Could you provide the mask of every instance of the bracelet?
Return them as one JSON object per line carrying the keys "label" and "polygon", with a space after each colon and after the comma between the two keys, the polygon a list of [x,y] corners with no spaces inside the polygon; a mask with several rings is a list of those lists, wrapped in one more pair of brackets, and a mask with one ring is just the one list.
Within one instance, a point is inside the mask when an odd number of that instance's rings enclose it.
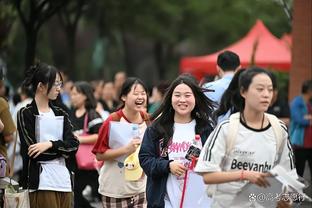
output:
{"label": "bracelet", "polygon": [[243,180],[244,180],[244,171],[243,169],[240,173],[240,178],[238,179]]}

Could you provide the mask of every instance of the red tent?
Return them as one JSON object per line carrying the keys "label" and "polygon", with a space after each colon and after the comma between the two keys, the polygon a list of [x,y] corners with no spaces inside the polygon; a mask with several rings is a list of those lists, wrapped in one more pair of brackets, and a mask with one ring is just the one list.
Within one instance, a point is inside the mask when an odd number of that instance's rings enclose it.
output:
{"label": "red tent", "polygon": [[196,78],[200,79],[205,75],[217,75],[216,64],[218,54],[225,50],[229,50],[234,52],[238,54],[240,58],[242,67],[246,67],[253,63],[258,66],[268,68],[285,72],[289,71],[291,64],[291,53],[289,49],[282,43],[280,39],[276,38],[265,26],[261,20],[257,20],[256,24],[250,30],[247,35],[240,40],[226,48],[210,55],[194,57],[187,57],[183,58],[180,62],[180,73],[189,73],[193,74]]}
{"label": "red tent", "polygon": [[281,40],[283,44],[287,44],[286,45],[290,50],[292,46],[292,38],[291,34],[285,34],[281,37],[280,41]]}

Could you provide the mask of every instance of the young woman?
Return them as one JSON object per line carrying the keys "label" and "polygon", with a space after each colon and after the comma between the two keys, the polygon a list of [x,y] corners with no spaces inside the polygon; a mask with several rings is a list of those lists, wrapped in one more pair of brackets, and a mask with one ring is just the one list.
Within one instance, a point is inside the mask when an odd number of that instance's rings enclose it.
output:
{"label": "young woman", "polygon": [[[268,118],[265,114],[271,102],[273,91],[272,81],[270,75],[266,70],[258,68],[250,68],[240,74],[238,88],[240,92],[240,97],[234,101],[234,106],[240,113],[240,118],[237,135],[235,138],[235,142],[227,155],[229,131],[229,120],[225,120],[219,124],[209,138],[202,151],[198,162],[195,171],[203,175],[204,182],[207,184],[217,184],[213,199],[212,207],[234,207],[233,200],[237,192],[248,182],[255,184],[261,187],[267,187],[269,184],[266,178],[269,174],[264,172],[271,170],[276,164],[280,165],[295,175],[292,151],[288,140],[287,127],[279,120],[283,142],[281,142],[282,153],[279,155],[277,151],[277,138],[275,138],[274,130]],[[238,207],[248,207],[252,206],[253,201],[241,201]],[[282,200],[279,206],[287,206],[287,204]],[[255,207],[262,207],[259,203]]]}
{"label": "young woman", "polygon": [[[140,145],[143,135],[147,126],[148,118],[146,113],[144,113],[144,108],[147,101],[147,89],[142,81],[137,78],[128,78],[124,83],[121,89],[120,99],[123,104],[119,110],[111,114],[103,124],[99,132],[99,137],[94,147],[93,152],[98,160],[105,162],[100,171],[99,182],[99,192],[102,196],[103,207],[141,207],[145,206],[146,202],[145,196],[146,178],[144,175],[136,181],[125,181],[125,166],[123,162],[118,162],[117,159],[121,156],[127,156],[135,152],[138,145]],[[135,136],[128,139],[129,143],[114,149],[110,147],[109,129],[111,121],[117,121],[138,124],[139,136]]]}
{"label": "young woman", "polygon": [[[70,174],[67,161],[69,157],[74,156],[78,148],[79,142],[72,132],[72,126],[67,113],[60,108],[51,104],[50,100],[54,100],[60,92],[62,84],[62,79],[60,74],[55,67],[43,63],[39,63],[31,68],[24,82],[25,87],[31,87],[34,92],[35,96],[32,103],[23,108],[19,111],[17,124],[21,142],[21,153],[23,161],[22,187],[30,189],[30,207],[35,208],[46,207],[48,203],[50,208],[70,208],[72,203],[72,188]],[[63,122],[57,122],[61,127],[60,132],[53,132],[47,136],[43,129],[50,130],[49,124],[44,123],[40,123],[39,117],[51,121],[58,119],[63,118]],[[63,135],[59,138],[54,138],[58,135]]]}
{"label": "young woman", "polygon": [[[72,88],[71,93],[71,102],[74,108],[73,119],[72,119],[74,127],[74,133],[77,137],[81,145],[82,144],[90,144],[95,143],[98,137],[98,132],[100,127],[103,122],[101,117],[95,110],[97,102],[94,96],[92,87],[89,83],[82,81],[78,82],[75,82]],[[98,195],[98,171],[95,169],[91,170],[87,169],[80,169],[79,166],[76,166],[75,174],[74,201],[75,201],[74,206],[75,208],[83,207],[87,208],[92,207],[88,201],[84,197],[82,193],[86,185],[91,185],[92,191],[92,197],[96,198]]]}
{"label": "young woman", "polygon": [[213,111],[213,106],[212,101],[205,96],[202,90],[197,84],[194,78],[189,75],[180,75],[177,79],[173,81],[168,90],[161,105],[151,118],[155,120],[151,126],[147,128],[144,136],[139,155],[140,163],[147,177],[147,197],[148,207],[180,207],[182,197],[184,178],[185,173],[190,165],[189,161],[185,159],[186,152],[193,142],[196,134],[201,134],[201,143],[203,145],[213,128],[214,123],[211,116]]}

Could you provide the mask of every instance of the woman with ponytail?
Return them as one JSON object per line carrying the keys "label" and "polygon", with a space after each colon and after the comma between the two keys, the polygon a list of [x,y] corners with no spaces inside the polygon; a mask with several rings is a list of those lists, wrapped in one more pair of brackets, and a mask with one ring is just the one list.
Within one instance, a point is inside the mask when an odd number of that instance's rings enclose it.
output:
{"label": "woman with ponytail", "polygon": [[[48,203],[50,208],[70,208],[72,204],[72,189],[70,173],[68,166],[68,161],[69,157],[74,156],[78,148],[79,142],[72,132],[72,125],[66,112],[60,108],[53,105],[51,101],[56,99],[60,92],[62,85],[62,77],[55,67],[44,63],[40,63],[30,68],[24,81],[24,87],[30,87],[34,93],[34,98],[32,102],[18,112],[17,126],[21,142],[21,153],[23,160],[23,172],[21,180],[21,185],[26,189],[30,189],[30,207],[35,208],[46,207]],[[38,133],[38,118],[53,119],[56,117],[63,117],[63,126],[60,138],[42,138]],[[43,135],[45,133],[40,131]],[[49,128],[48,124],[46,128]]]}

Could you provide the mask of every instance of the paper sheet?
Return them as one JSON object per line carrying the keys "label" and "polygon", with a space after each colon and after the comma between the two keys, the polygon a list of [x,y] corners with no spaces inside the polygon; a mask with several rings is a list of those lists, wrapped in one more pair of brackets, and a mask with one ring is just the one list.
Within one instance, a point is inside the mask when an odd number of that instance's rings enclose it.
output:
{"label": "paper sheet", "polygon": [[62,116],[45,116],[37,115],[36,118],[36,139],[38,142],[62,140],[63,138],[63,129],[64,117]]}
{"label": "paper sheet", "polygon": [[[137,135],[138,129],[138,124],[137,124],[122,122],[111,121],[110,123],[109,146],[112,149],[116,149],[126,145],[136,136],[139,136]],[[119,157],[116,160],[120,162],[124,162],[124,161],[127,156],[127,155]]]}

